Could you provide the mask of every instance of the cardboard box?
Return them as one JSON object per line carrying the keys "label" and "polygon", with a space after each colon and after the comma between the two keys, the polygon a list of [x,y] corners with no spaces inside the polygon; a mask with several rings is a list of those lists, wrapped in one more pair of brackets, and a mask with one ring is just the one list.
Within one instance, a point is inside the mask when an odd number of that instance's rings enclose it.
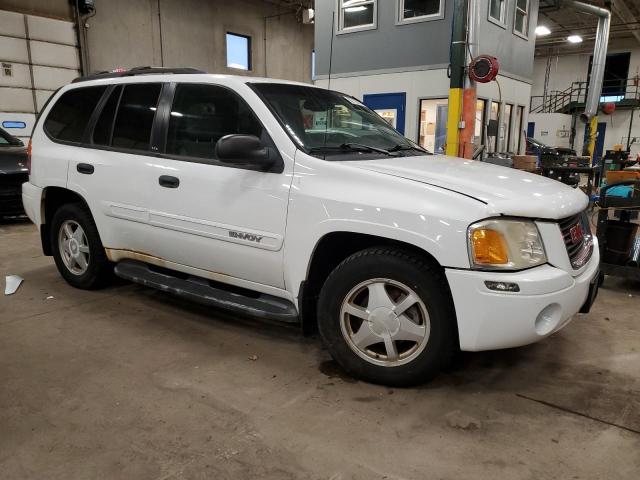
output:
{"label": "cardboard box", "polygon": [[517,169],[528,171],[535,171],[537,167],[537,156],[529,155],[517,155],[513,157],[513,167]]}

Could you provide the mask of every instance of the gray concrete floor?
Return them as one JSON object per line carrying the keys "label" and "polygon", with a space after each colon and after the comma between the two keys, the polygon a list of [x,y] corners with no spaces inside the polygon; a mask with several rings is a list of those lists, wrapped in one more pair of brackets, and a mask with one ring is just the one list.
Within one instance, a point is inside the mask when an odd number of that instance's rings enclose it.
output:
{"label": "gray concrete floor", "polygon": [[581,316],[560,333],[536,345],[514,350],[461,355],[451,368],[431,383],[415,389],[391,389],[354,381],[341,374],[316,339],[303,339],[296,330],[237,318],[183,302],[140,286],[122,284],[97,292],[75,291],[60,278],[51,258],[42,256],[35,227],[23,221],[0,224],[0,275],[19,274],[26,280],[14,296],[0,296],[0,477],[10,479],[232,479],[253,478],[284,479],[639,479],[640,469],[640,285],[608,278],[591,315]]}

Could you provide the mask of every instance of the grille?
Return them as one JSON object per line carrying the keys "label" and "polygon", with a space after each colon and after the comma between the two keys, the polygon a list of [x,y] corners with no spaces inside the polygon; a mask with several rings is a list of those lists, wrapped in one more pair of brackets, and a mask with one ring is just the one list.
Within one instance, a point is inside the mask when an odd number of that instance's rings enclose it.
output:
{"label": "grille", "polygon": [[[585,265],[590,258],[593,252],[593,241],[590,226],[585,212],[576,215],[559,221],[559,225],[571,264],[574,269],[578,269]],[[572,232],[582,231],[582,237],[576,240]]]}

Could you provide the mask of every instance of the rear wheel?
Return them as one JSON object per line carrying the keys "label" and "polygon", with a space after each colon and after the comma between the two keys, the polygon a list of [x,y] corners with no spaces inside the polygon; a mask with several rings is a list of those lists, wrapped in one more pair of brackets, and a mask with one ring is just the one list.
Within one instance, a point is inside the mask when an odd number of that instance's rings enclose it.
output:
{"label": "rear wheel", "polygon": [[63,204],[55,213],[52,219],[51,236],[51,242],[55,263],[60,273],[67,282],[76,288],[87,289],[94,289],[104,285],[111,275],[111,265],[107,258],[96,227],[90,212],[82,204]]}
{"label": "rear wheel", "polygon": [[332,272],[322,289],[319,301],[319,331],[333,358],[350,374],[371,382],[395,386],[408,386],[426,381],[440,370],[449,360],[455,350],[455,314],[446,281],[441,269],[412,254],[390,249],[375,248],[359,252],[346,259]]}

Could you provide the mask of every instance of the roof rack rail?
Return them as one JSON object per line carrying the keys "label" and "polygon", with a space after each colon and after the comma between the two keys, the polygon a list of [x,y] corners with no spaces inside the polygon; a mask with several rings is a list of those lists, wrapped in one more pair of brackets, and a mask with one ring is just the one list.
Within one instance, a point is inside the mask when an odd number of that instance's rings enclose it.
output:
{"label": "roof rack rail", "polygon": [[71,83],[75,83],[93,80],[113,78],[118,78],[132,76],[154,74],[202,74],[207,73],[198,69],[185,67],[175,68],[154,67],[148,66],[144,66],[140,67],[135,67],[128,70],[120,71],[103,71],[94,73],[86,76],[75,78]]}

